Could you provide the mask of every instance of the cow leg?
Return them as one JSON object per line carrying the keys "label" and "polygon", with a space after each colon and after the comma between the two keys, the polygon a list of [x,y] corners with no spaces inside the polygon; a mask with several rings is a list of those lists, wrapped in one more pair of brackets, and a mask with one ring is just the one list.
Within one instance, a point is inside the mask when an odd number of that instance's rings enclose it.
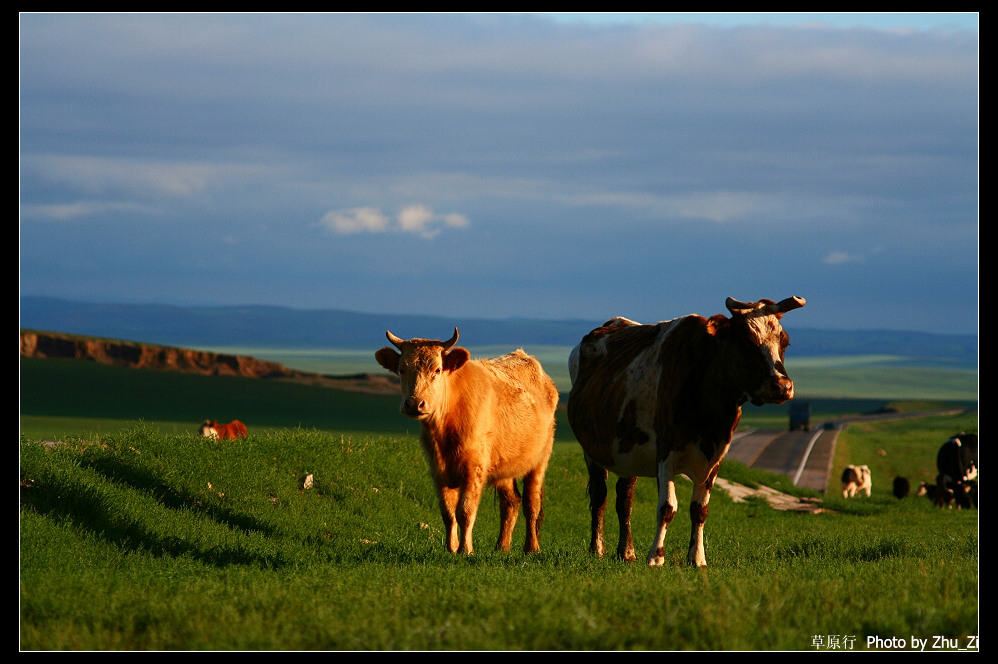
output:
{"label": "cow leg", "polygon": [[619,527],[619,534],[617,554],[620,559],[629,562],[637,560],[633,544],[631,528],[631,515],[637,477],[619,477],[616,484],[616,510]]}
{"label": "cow leg", "polygon": [[457,512],[458,523],[461,533],[461,543],[460,550],[464,553],[469,555],[473,553],[473,530],[484,486],[485,472],[480,469],[476,472],[470,472],[464,485],[461,489]]}
{"label": "cow leg", "polygon": [[667,530],[675,516],[678,505],[675,489],[673,463],[673,458],[671,452],[666,458],[659,461],[657,474],[658,490],[658,524],[657,533],[649,552],[647,561],[649,566],[663,566],[665,562],[665,554],[664,543]]}
{"label": "cow leg", "polygon": [[591,517],[591,533],[590,552],[601,558],[605,551],[604,537],[604,519],[607,496],[607,485],[608,471],[597,464],[587,456],[586,461],[589,475],[587,489],[589,498]]}
{"label": "cow leg", "polygon": [[500,512],[501,524],[500,531],[496,546],[497,550],[506,552],[510,550],[512,536],[521,502],[521,498],[514,479],[505,479],[496,481],[495,486],[500,502]]}
{"label": "cow leg", "polygon": [[707,567],[703,538],[704,525],[708,514],[708,506],[715,474],[713,473],[701,484],[694,484],[693,494],[690,504],[691,530],[690,543],[687,560],[688,564],[695,567]]}
{"label": "cow leg", "polygon": [[459,496],[459,490],[440,485],[438,488],[438,495],[439,505],[444,525],[444,534],[446,542],[447,550],[452,553],[457,552],[459,545],[458,528],[456,512]]}
{"label": "cow leg", "polygon": [[523,509],[526,522],[526,537],[524,547],[524,553],[535,553],[540,550],[539,535],[543,521],[543,486],[546,474],[547,458],[543,462],[524,477],[524,496]]}

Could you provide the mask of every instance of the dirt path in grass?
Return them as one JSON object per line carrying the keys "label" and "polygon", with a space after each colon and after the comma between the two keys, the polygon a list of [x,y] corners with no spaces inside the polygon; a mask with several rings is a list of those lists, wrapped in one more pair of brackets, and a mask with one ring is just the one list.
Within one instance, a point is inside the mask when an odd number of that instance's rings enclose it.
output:
{"label": "dirt path in grass", "polygon": [[819,498],[800,498],[786,494],[765,486],[754,488],[728,481],[718,477],[715,481],[715,488],[720,488],[729,494],[734,502],[746,502],[748,498],[753,497],[763,498],[772,507],[779,510],[815,513],[832,512],[822,506]]}

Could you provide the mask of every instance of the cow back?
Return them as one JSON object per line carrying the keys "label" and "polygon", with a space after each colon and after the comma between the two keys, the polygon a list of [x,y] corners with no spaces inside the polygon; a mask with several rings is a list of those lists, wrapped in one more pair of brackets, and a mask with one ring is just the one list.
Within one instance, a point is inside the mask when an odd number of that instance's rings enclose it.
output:
{"label": "cow back", "polygon": [[516,431],[521,428],[532,432],[549,426],[559,397],[557,388],[538,361],[521,350],[500,357],[468,362],[460,371],[455,373],[452,383],[452,403],[448,406],[454,419],[475,418],[475,414],[458,412],[463,404],[478,412],[477,418],[486,417],[489,423],[481,423],[503,432],[503,437],[525,438]]}
{"label": "cow back", "polygon": [[654,474],[654,461],[681,443],[698,445],[706,459],[714,459],[725,449],[740,413],[737,395],[725,386],[727,382],[717,371],[717,345],[712,322],[696,314],[650,325],[620,324],[618,318],[588,334],[578,346],[574,370],[576,377],[568,402],[569,419],[578,440],[587,453],[602,464],[612,467],[615,455],[637,453],[644,458],[642,474]]}
{"label": "cow back", "polygon": [[559,396],[555,385],[536,359],[519,350],[503,357],[468,361],[449,378],[446,405],[440,410],[442,419],[424,421],[421,430],[424,450],[439,472],[449,474],[459,472],[470,464],[485,468],[490,480],[506,477],[521,477],[550,455],[553,439],[556,408]]}

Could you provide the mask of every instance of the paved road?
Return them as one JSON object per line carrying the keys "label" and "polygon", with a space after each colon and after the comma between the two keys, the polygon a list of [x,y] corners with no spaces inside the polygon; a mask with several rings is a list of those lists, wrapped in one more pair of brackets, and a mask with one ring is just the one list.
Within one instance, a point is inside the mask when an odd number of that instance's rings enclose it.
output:
{"label": "paved road", "polygon": [[965,409],[956,409],[909,413],[888,413],[858,416],[817,423],[808,431],[750,430],[736,433],[726,458],[734,459],[747,466],[789,476],[797,486],[823,492],[827,489],[838,433],[851,422],[872,420],[960,413]]}
{"label": "paved road", "polygon": [[804,431],[755,430],[736,433],[726,458],[734,459],[750,467],[790,476],[797,486],[822,492],[826,491],[836,441],[839,430],[833,428]]}

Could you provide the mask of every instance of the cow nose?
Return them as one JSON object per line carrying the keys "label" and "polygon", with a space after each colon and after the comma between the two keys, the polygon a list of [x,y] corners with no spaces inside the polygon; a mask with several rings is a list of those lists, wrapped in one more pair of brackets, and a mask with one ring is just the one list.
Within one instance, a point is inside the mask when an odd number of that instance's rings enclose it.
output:
{"label": "cow nose", "polygon": [[772,376],[755,394],[752,400],[755,405],[761,405],[765,403],[773,403],[780,404],[792,399],[794,396],[794,384],[792,380],[783,376]]}
{"label": "cow nose", "polygon": [[793,399],[794,395],[794,385],[793,381],[788,378],[782,381],[781,390],[784,399],[789,400]]}
{"label": "cow nose", "polygon": [[417,416],[424,413],[426,410],[426,404],[425,400],[418,400],[415,398],[411,397],[404,400],[401,410],[403,414],[410,416]]}

